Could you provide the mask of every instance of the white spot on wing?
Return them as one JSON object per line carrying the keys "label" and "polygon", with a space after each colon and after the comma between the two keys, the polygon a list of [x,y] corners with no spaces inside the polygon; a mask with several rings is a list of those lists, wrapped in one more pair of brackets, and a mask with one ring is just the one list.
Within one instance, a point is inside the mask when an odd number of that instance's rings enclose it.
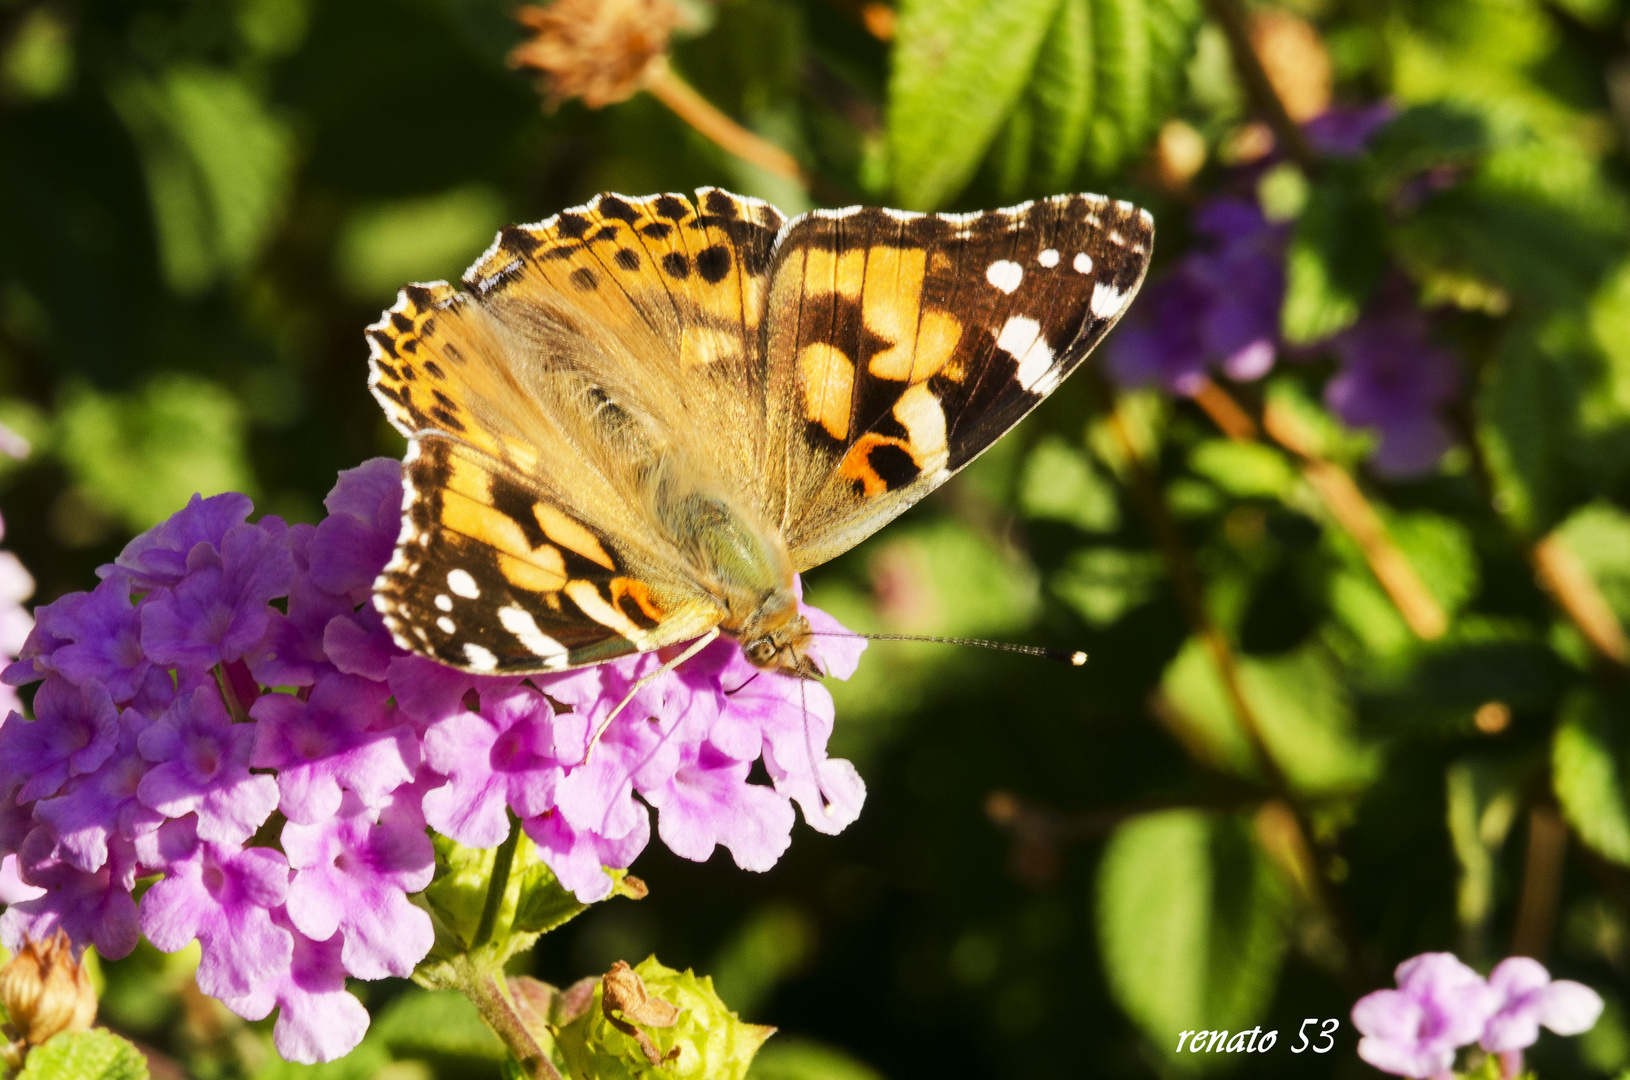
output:
{"label": "white spot on wing", "polygon": [[1093,262],[1090,256],[1083,252],[1076,254],[1072,262],[1072,266],[1075,271],[1083,274],[1087,274],[1091,272],[1093,266]]}
{"label": "white spot on wing", "polygon": [[436,625],[445,633],[451,635],[456,629],[454,622],[448,617],[444,615],[437,618]]}
{"label": "white spot on wing", "polygon": [[498,618],[503,628],[516,637],[524,647],[547,662],[553,660],[563,665],[568,650],[559,642],[541,631],[530,613],[513,604],[499,609]]}
{"label": "white spot on wing", "polygon": [[1023,276],[1023,269],[1016,263],[1006,260],[999,260],[992,263],[987,269],[986,276],[989,283],[1003,292],[1010,295],[1020,286]]}
{"label": "white spot on wing", "polygon": [[437,609],[444,612],[451,612],[453,605],[451,598],[444,594],[435,596],[434,603]]}
{"label": "white spot on wing", "polygon": [[1126,247],[1126,241],[1123,235],[1118,230],[1110,230],[1107,234],[1108,239],[1118,246]]}
{"label": "white spot on wing", "polygon": [[1118,315],[1124,306],[1126,295],[1108,283],[1100,282],[1095,285],[1090,304],[1091,311],[1097,317],[1107,319]]}
{"label": "white spot on wing", "polygon": [[1037,258],[1038,263],[1044,267],[1049,268],[1057,266],[1060,260],[1059,252],[1055,249],[1048,248],[1040,252]]}
{"label": "white spot on wing", "polygon": [[450,589],[454,594],[467,599],[475,599],[480,597],[480,590],[472,576],[466,571],[459,567],[449,571],[447,577],[447,582]]}
{"label": "white spot on wing", "polygon": [[1018,361],[1017,380],[1026,391],[1045,393],[1036,389],[1053,366],[1054,355],[1041,333],[1041,326],[1035,319],[1014,315],[1007,320],[996,340],[997,347],[1007,352]]}
{"label": "white spot on wing", "polygon": [[493,653],[482,646],[472,643],[464,643],[463,651],[470,668],[479,671],[491,671],[497,668],[497,659]]}

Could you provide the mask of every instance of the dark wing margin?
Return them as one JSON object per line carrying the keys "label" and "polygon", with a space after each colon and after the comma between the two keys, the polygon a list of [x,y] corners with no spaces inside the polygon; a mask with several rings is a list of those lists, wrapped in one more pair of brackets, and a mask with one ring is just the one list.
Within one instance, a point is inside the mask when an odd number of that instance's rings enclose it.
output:
{"label": "dark wing margin", "polygon": [[780,521],[799,570],[826,561],[876,530],[975,458],[1040,403],[1080,364],[1125,311],[1142,282],[1153,248],[1153,218],[1129,203],[1092,195],[1066,195],[999,210],[960,215],[930,215],[872,208],[814,212],[789,222],[780,235],[772,272],[766,335],[771,393],[790,403],[781,434],[785,451]]}

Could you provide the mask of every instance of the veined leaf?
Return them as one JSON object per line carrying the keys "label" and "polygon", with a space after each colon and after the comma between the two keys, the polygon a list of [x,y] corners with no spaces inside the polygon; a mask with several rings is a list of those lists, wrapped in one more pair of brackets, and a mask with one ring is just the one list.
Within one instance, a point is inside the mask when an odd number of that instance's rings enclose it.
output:
{"label": "veined leaf", "polygon": [[133,1044],[105,1029],[94,1029],[89,1031],[61,1032],[30,1052],[25,1065],[15,1080],[147,1080],[149,1073],[146,1059]]}
{"label": "veined leaf", "polygon": [[1565,702],[1552,749],[1553,784],[1565,817],[1583,841],[1600,854],[1622,864],[1630,865],[1630,813],[1626,801],[1623,748],[1614,731],[1622,727],[1624,719],[1604,698],[1587,691],[1578,691]]}
{"label": "veined leaf", "polygon": [[1043,38],[1052,22],[1059,0],[908,0],[900,9],[891,80],[888,122],[896,197],[903,206],[927,210],[944,204],[968,181],[1028,81]]}
{"label": "veined leaf", "polygon": [[1281,314],[1281,330],[1288,344],[1307,344],[1324,339],[1354,324],[1385,268],[1384,224],[1378,208],[1368,197],[1352,172],[1336,171],[1314,187],[1291,240],[1286,259],[1286,292]]}
{"label": "veined leaf", "polygon": [[1033,104],[1035,131],[1033,159],[1035,163],[1037,186],[1050,191],[1063,191],[1070,185],[1086,142],[1087,126],[1095,101],[1095,67],[1091,0],[1061,0],[1036,62],[1028,96]]}

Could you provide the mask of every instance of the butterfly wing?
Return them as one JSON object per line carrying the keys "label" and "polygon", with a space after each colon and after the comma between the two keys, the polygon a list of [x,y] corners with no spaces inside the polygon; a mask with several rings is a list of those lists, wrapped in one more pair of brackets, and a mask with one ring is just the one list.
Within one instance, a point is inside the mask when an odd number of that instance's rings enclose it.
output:
{"label": "butterfly wing", "polygon": [[375,587],[376,602],[400,645],[455,666],[481,671],[559,670],[686,640],[717,624],[721,613],[651,516],[644,481],[659,464],[696,445],[719,487],[751,493],[764,478],[745,464],[763,458],[766,436],[760,320],[770,250],[782,217],[768,205],[703,189],[696,205],[678,195],[634,200],[608,195],[535,226],[509,228],[464,277],[465,291],[443,283],[409,287],[369,334],[372,389],[393,424],[409,438],[403,530],[395,556]]}
{"label": "butterfly wing", "polygon": [[1143,278],[1153,248],[1153,218],[1129,204],[1089,195],[1053,197],[1010,209],[963,215],[926,215],[871,208],[813,212],[786,225],[775,253],[767,318],[768,400],[785,406],[772,420],[772,437],[783,450],[777,471],[778,517],[796,569],[807,569],[842,553],[916,502],[992,444],[1048,395],[1083,360],[1129,305]]}

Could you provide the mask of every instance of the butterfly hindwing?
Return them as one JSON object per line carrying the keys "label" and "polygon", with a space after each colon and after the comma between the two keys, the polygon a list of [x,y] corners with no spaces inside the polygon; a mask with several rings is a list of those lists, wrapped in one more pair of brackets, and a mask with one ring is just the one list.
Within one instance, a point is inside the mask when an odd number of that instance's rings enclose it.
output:
{"label": "butterfly hindwing", "polygon": [[776,250],[768,315],[769,399],[784,403],[780,438],[785,440],[783,531],[796,568],[815,566],[852,546],[922,497],[989,446],[1056,388],[1114,324],[1140,285],[1152,249],[1153,219],[1128,203],[1078,194],[1056,197],[1009,209],[964,215],[926,215],[871,208],[815,212],[789,223]]}

